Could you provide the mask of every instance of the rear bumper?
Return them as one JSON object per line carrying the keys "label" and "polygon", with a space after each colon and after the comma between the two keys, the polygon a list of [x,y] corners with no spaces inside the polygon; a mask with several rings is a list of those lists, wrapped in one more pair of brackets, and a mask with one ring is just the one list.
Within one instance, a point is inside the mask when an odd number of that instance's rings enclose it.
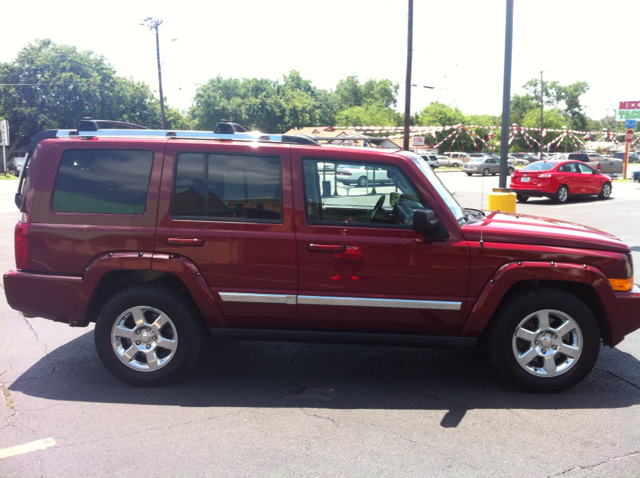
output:
{"label": "rear bumper", "polygon": [[614,346],[622,341],[626,335],[640,329],[640,286],[636,283],[631,292],[615,292],[616,304],[615,309],[610,313],[611,337],[611,346]]}
{"label": "rear bumper", "polygon": [[544,197],[553,196],[555,193],[548,192],[548,191],[532,189],[527,189],[510,186],[516,194],[531,197]]}
{"label": "rear bumper", "polygon": [[4,274],[4,288],[8,304],[14,309],[29,317],[41,317],[52,320],[68,323],[72,313],[77,291],[82,281],[81,277],[41,274],[19,271],[10,271]]}

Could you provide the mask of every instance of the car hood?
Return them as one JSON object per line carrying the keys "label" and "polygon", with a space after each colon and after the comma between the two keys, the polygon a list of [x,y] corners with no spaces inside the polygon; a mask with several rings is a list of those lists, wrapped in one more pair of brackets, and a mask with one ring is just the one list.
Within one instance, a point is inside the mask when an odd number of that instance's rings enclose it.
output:
{"label": "car hood", "polygon": [[630,252],[628,246],[618,238],[608,233],[587,226],[549,218],[492,211],[487,211],[486,216],[482,220],[462,226],[462,229],[465,239],[469,241],[480,241],[482,232],[482,241],[489,242],[523,244],[566,247],[613,251],[626,253]]}

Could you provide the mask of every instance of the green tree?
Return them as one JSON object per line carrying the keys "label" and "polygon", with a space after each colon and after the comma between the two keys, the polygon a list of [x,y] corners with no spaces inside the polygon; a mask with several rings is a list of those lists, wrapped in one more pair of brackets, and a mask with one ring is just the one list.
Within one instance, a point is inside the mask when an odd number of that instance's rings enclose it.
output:
{"label": "green tree", "polygon": [[[75,128],[79,120],[87,116],[95,118],[127,121],[153,127],[160,126],[159,102],[146,84],[116,76],[114,68],[101,56],[94,55],[91,51],[79,51],[73,46],[55,44],[49,39],[35,41],[21,50],[14,61],[0,64],[0,83],[6,86],[0,86],[0,114],[11,122],[11,140],[18,145],[26,144],[34,134],[44,129]],[[175,121],[179,122],[179,114],[174,114]]]}
{"label": "green tree", "polygon": [[362,86],[356,76],[350,76],[345,79],[338,82],[334,93],[336,97],[336,101],[340,105],[340,109],[347,109],[356,106],[362,106],[366,104],[374,104],[381,105],[388,107],[396,106],[397,102],[396,98],[399,86],[387,79],[379,80],[368,80]]}
{"label": "green tree", "polygon": [[399,126],[402,122],[402,115],[390,108],[378,103],[373,103],[360,106],[354,106],[340,111],[336,116],[336,124],[340,126],[359,126],[363,125],[372,126]]}

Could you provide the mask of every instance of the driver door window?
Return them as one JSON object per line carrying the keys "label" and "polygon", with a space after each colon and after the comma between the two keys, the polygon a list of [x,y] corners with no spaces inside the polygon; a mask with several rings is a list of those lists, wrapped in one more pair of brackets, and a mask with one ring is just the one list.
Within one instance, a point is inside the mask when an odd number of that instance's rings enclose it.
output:
{"label": "driver door window", "polygon": [[413,210],[427,206],[425,202],[420,198],[400,170],[392,166],[366,163],[342,163],[303,159],[307,223],[312,224],[342,224],[384,227],[412,228]]}

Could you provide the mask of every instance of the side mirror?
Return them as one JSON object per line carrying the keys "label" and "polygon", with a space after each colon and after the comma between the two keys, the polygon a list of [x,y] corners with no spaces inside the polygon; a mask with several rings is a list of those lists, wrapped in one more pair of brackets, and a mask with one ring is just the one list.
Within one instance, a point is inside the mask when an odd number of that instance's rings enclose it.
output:
{"label": "side mirror", "polygon": [[425,235],[432,235],[437,234],[440,226],[440,221],[436,216],[434,211],[430,209],[416,209],[413,213],[413,230],[421,233]]}
{"label": "side mirror", "polygon": [[599,175],[601,174],[601,171],[599,170],[595,170],[594,174]]}

